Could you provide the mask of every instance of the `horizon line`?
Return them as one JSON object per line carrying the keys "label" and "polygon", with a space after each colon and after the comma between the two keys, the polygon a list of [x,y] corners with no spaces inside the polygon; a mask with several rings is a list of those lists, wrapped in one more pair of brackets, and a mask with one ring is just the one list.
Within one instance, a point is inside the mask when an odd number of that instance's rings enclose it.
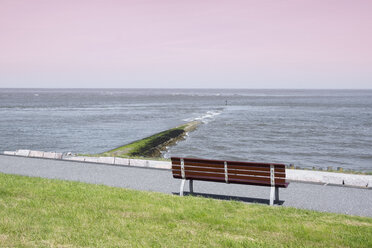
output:
{"label": "horizon line", "polygon": [[196,88],[190,87],[192,88],[180,87],[1,87],[0,85],[0,89],[129,89],[133,90],[138,89],[136,90],[145,89],[153,89],[157,90],[166,89],[180,90],[184,89],[207,90],[372,90],[372,88],[234,88],[236,87],[228,88],[216,88],[204,87]]}

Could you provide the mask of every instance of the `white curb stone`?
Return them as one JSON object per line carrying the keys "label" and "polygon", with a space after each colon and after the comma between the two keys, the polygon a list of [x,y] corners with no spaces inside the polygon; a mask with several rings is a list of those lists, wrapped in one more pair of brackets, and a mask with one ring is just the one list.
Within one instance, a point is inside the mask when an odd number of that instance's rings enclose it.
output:
{"label": "white curb stone", "polygon": [[28,156],[30,157],[41,158],[44,156],[44,152],[40,151],[34,151],[32,150],[30,151]]}
{"label": "white curb stone", "polygon": [[62,153],[52,152],[44,152],[43,158],[44,156],[44,158],[53,159],[62,159],[63,154]]}
{"label": "white curb stone", "polygon": [[129,165],[129,159],[125,158],[120,158],[116,157],[114,163],[114,164],[119,165]]}
{"label": "white curb stone", "polygon": [[145,160],[134,159],[130,159],[130,166],[146,167],[149,167],[149,161]]}
{"label": "white curb stone", "polygon": [[348,186],[365,187],[372,188],[372,176],[366,175],[361,175],[341,173],[327,172],[316,171],[302,170],[286,169],[286,178],[289,180],[307,182],[321,183],[328,184],[344,185]]}
{"label": "white curb stone", "polygon": [[98,157],[85,157],[85,161],[84,159],[85,162],[98,163]]}
{"label": "white curb stone", "polygon": [[74,161],[84,162],[85,161],[85,157],[64,157],[63,160],[67,160]]}
{"label": "white curb stone", "polygon": [[29,156],[30,152],[30,150],[17,150],[15,153],[16,156],[27,156],[25,157]]}
{"label": "white curb stone", "polygon": [[173,163],[166,161],[149,161],[149,167],[153,168],[166,169],[171,169],[171,164]]}
{"label": "white curb stone", "polygon": [[114,164],[114,162],[115,158],[113,157],[99,157],[98,159],[98,163],[113,164]]}
{"label": "white curb stone", "polygon": [[16,155],[16,152],[14,151],[4,151],[3,154],[6,155]]}
{"label": "white curb stone", "polygon": [[55,153],[55,159],[62,159],[63,155],[62,153]]}
{"label": "white curb stone", "polygon": [[55,159],[56,157],[56,153],[54,152],[44,152],[43,157],[46,158],[51,159]]}

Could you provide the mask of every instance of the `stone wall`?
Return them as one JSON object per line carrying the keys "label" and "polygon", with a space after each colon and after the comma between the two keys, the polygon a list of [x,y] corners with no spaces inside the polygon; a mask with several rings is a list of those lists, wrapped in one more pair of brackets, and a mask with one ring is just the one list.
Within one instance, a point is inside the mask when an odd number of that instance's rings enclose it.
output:
{"label": "stone wall", "polygon": [[[137,159],[113,157],[98,157],[76,156],[54,152],[48,152],[29,150],[19,150],[15,151],[4,151],[3,154],[6,155],[18,156],[48,159],[59,159],[70,161],[93,163],[107,164],[119,166],[125,166],[144,167],[162,169],[171,170],[171,162],[169,161],[146,160],[142,159]],[[372,175],[362,175],[342,173],[328,172],[306,170],[294,169],[286,169],[286,177],[289,181],[308,182],[324,184],[349,186],[365,188],[372,188]]]}

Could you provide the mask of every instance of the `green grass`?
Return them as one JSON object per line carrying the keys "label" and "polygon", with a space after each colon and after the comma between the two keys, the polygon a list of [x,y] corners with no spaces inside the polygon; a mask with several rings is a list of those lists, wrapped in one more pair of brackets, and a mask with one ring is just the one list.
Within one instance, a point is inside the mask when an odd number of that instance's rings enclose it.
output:
{"label": "green grass", "polygon": [[0,174],[0,247],[372,247],[372,219],[359,217],[317,212],[284,207],[272,207],[255,204],[246,204],[234,201],[222,201],[197,197],[180,197],[158,193],[144,192],[82,183]]}
{"label": "green grass", "polygon": [[151,151],[151,149],[161,144],[162,144],[172,138],[175,138],[181,135],[185,132],[183,128],[184,127],[176,127],[178,128],[173,128],[153,135],[149,137],[133,142],[129,144],[104,153],[105,155],[109,155],[116,152],[120,151],[124,151],[124,154],[128,156],[148,156]]}
{"label": "green grass", "polygon": [[114,149],[109,151],[98,154],[77,154],[80,156],[106,156],[113,157],[134,158],[138,158],[157,159],[162,160],[161,153],[165,148],[166,146],[175,144],[176,141],[183,139],[184,135],[188,132],[193,131],[202,123],[198,121],[192,121],[183,125],[160,132],[140,140],[135,141],[131,143]]}
{"label": "green grass", "polygon": [[164,131],[134,142],[97,155],[95,156],[113,156],[129,158],[137,157],[144,158],[142,157],[153,158],[160,157],[160,153],[157,147],[165,144],[173,139],[176,139],[181,137],[185,134],[188,124],[181,126]]}

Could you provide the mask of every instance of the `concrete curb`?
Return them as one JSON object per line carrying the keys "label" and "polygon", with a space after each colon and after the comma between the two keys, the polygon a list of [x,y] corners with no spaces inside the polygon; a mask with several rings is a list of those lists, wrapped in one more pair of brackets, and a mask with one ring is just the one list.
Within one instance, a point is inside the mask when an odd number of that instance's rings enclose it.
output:
{"label": "concrete curb", "polygon": [[368,188],[372,188],[372,175],[366,175],[348,174],[344,173],[326,172],[318,171],[286,169],[286,176],[288,180],[306,182],[320,183],[323,184],[341,185],[357,187]]}
{"label": "concrete curb", "polygon": [[[136,159],[112,157],[99,157],[77,156],[65,155],[61,153],[26,150],[18,150],[16,151],[4,151],[3,155],[20,156],[36,158],[56,159],[61,160],[82,162],[106,164],[121,166],[127,166],[151,168],[171,170],[171,161],[162,161],[150,160]],[[307,182],[311,183],[324,184],[339,185],[372,189],[372,175],[363,175],[340,173],[316,171],[295,169],[286,169],[286,176],[289,181]]]}
{"label": "concrete curb", "polygon": [[96,163],[114,165],[123,166],[144,167],[148,168],[165,169],[170,170],[171,168],[171,162],[165,161],[148,160],[134,159],[125,158],[111,157],[98,157],[76,156],[69,156],[67,157],[63,157],[62,160],[64,160],[82,162]]}

